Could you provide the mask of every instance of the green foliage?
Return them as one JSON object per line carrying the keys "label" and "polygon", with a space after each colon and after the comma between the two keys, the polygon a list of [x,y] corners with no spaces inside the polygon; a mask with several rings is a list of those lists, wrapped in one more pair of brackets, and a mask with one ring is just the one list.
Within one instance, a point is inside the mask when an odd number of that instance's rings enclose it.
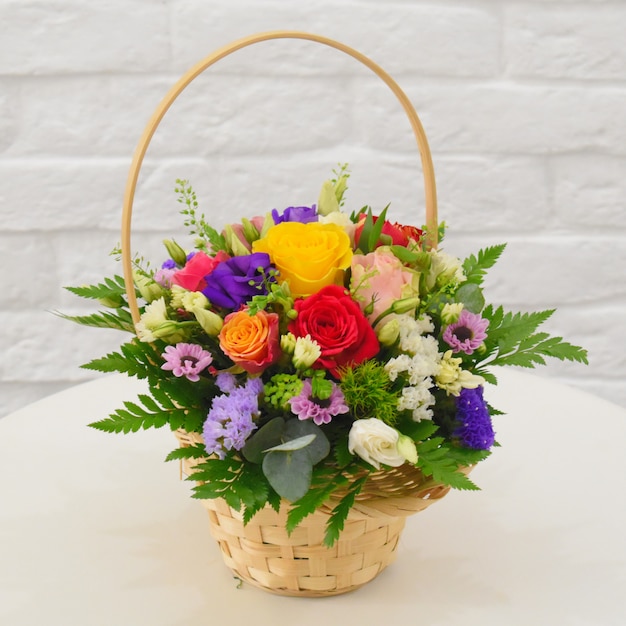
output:
{"label": "green foliage", "polygon": [[342,372],[340,386],[345,398],[346,402],[351,409],[352,414],[357,418],[367,418],[375,416],[387,423],[393,425],[398,417],[397,412],[398,392],[393,390],[393,385],[383,365],[373,360],[363,362],[357,366],[345,368]]}
{"label": "green foliage", "polygon": [[368,254],[374,250],[380,239],[385,220],[388,207],[385,208],[375,221],[371,209],[372,208],[368,207],[365,221],[356,247],[364,254]]}
{"label": "green foliage", "polygon": [[464,463],[457,459],[452,451],[452,445],[446,442],[443,437],[434,437],[423,442],[417,443],[418,459],[418,465],[422,470],[425,476],[432,476],[434,481],[462,490],[477,490],[478,488],[466,475],[458,470]]}
{"label": "green foliage", "polygon": [[165,459],[166,462],[175,460],[194,459],[202,459],[207,456],[206,447],[202,444],[196,444],[177,448],[168,454]]}
{"label": "green foliage", "polygon": [[481,249],[476,256],[471,254],[463,263],[463,268],[466,278],[466,282],[478,285],[482,284],[487,270],[493,266],[506,248],[506,244],[501,244]]}
{"label": "green foliage", "polygon": [[333,509],[328,521],[324,540],[324,544],[329,548],[333,546],[345,526],[345,522],[354,504],[356,497],[361,491],[368,477],[366,474],[352,483],[348,491],[340,501]]}
{"label": "green foliage", "polygon": [[91,314],[73,316],[60,313],[56,313],[59,317],[81,325],[99,328],[109,328],[123,331],[133,333],[135,332],[134,324],[130,313],[124,309],[119,308],[112,311],[104,311]]}
{"label": "green foliage", "polygon": [[181,408],[166,400],[160,403],[146,394],[139,394],[138,399],[141,404],[128,401],[123,403],[125,408],[117,410],[108,417],[88,425],[94,428],[108,433],[123,433],[136,432],[141,429],[158,428],[162,427],[170,421],[184,422],[186,409]]}
{"label": "green foliage", "polygon": [[161,352],[155,344],[140,341],[136,338],[120,346],[119,352],[113,352],[103,357],[95,359],[81,366],[85,369],[106,373],[117,372],[141,379],[148,378],[151,374],[156,380],[164,374],[161,368],[162,361]]}
{"label": "green foliage", "polygon": [[[270,488],[259,465],[253,464],[246,464],[236,456],[228,456],[224,459],[211,458],[197,465],[193,474],[187,479],[201,482],[193,488],[193,498],[204,499],[223,498],[234,509],[238,511],[244,506],[244,523],[248,522],[257,511],[264,507],[270,498]],[[274,496],[271,501],[275,502]]]}
{"label": "green foliage", "polygon": [[544,357],[550,357],[587,363],[587,351],[564,341],[561,337],[553,337],[543,332],[535,333],[538,327],[553,315],[554,309],[530,313],[507,313],[501,306],[495,309],[490,304],[482,311],[482,316],[489,320],[488,335],[485,344],[486,349],[483,359],[478,363],[476,372],[485,377],[485,366],[504,365],[515,365],[525,367],[533,367],[537,364],[545,364]]}
{"label": "green foliage", "polygon": [[124,278],[116,274],[113,278],[105,278],[103,282],[95,285],[87,285],[75,287],[73,286],[65,286],[66,290],[82,298],[98,300],[107,306],[119,307],[125,303],[124,297],[126,293]]}
{"label": "green foliage", "polygon": [[206,222],[204,214],[197,215],[198,204],[196,194],[188,180],[176,179],[175,193],[179,194],[178,203],[185,205],[180,211],[181,215],[186,216],[184,223],[189,229],[191,234],[195,235],[203,240],[202,245],[198,246],[213,253],[220,251],[228,251],[228,247],[224,238],[221,234]]}

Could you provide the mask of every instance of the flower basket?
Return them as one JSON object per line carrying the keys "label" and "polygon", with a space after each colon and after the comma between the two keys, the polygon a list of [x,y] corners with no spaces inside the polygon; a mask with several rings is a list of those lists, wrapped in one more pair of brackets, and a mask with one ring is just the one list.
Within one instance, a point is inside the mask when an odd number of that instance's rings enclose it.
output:
{"label": "flower basket", "polygon": [[[273,593],[292,596],[319,597],[342,594],[354,590],[373,579],[395,560],[399,541],[407,516],[423,510],[444,497],[451,487],[427,480],[417,468],[406,464],[391,471],[379,472],[370,476],[365,488],[357,497],[338,539],[330,549],[324,543],[326,528],[339,494],[309,516],[290,535],[286,530],[288,503],[283,501],[279,512],[267,506],[245,525],[241,512],[233,509],[221,498],[201,500],[209,514],[210,531],[220,548],[225,563],[239,579]],[[203,443],[200,434],[177,430],[175,434],[182,448]],[[195,462],[187,458],[182,464],[185,475],[193,477]]]}
{"label": "flower basket", "polygon": [[[451,489],[478,489],[468,476],[474,465],[488,457],[495,440],[491,417],[499,413],[482,397],[485,382],[497,383],[490,366],[543,364],[545,356],[586,362],[586,351],[535,329],[554,312],[512,313],[484,302],[482,278],[504,250],[504,245],[488,247],[462,261],[438,249],[444,231],[438,222],[434,173],[428,142],[418,115],[397,83],[374,62],[348,46],[320,36],[300,32],[280,31],[253,35],[219,49],[187,72],[163,99],[145,129],[133,157],[124,198],[120,255],[124,273],[96,285],[67,288],[73,293],[109,307],[104,313],[64,317],[77,323],[126,331],[133,336],[120,350],[83,366],[91,370],[121,372],[147,380],[150,391],[92,426],[106,432],[126,433],[154,427],[170,426],[180,444],[166,459],[180,461],[197,497],[208,509],[212,534],[218,542],[227,566],[241,579],[276,594],[316,597],[345,593],[369,582],[394,560],[405,518],[442,499]],[[196,242],[189,253],[172,240],[164,241],[169,257],[156,272],[131,253],[131,216],[138,175],[149,144],[166,111],[195,77],[225,57],[252,44],[280,38],[303,39],[335,48],[367,66],[390,88],[407,115],[421,156],[425,198],[424,228],[388,222],[385,209],[375,216],[370,208],[347,215],[342,209],[349,173],[344,165],[322,187],[317,205],[292,207],[228,225],[219,233],[198,214],[196,197],[187,181],[176,181],[182,212]]]}

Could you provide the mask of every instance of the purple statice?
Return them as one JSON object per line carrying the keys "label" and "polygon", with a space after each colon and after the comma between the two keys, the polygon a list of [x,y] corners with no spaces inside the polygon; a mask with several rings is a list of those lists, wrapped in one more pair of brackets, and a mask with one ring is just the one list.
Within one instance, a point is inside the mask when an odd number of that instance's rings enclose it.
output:
{"label": "purple statice", "polygon": [[480,450],[487,450],[494,444],[495,436],[487,404],[483,398],[483,386],[472,389],[463,388],[455,399],[456,405],[456,416],[457,426],[452,436],[457,438],[462,445],[469,448]]}
{"label": "purple statice", "polygon": [[312,395],[312,388],[311,379],[306,379],[303,383],[302,389],[300,394],[289,399],[288,401],[291,407],[292,412],[301,420],[312,419],[316,425],[328,424],[334,416],[348,412],[349,408],[345,403],[345,398],[340,388],[334,383],[332,383],[333,388],[330,397],[324,400],[317,398]]}
{"label": "purple statice", "polygon": [[272,217],[276,225],[283,222],[297,222],[304,223],[317,222],[319,218],[316,210],[316,206],[315,204],[310,207],[304,206],[292,206],[285,209],[281,215],[276,209],[272,209]]}
{"label": "purple statice", "polygon": [[244,445],[247,439],[257,427],[253,420],[259,415],[258,396],[263,390],[263,385],[259,378],[250,379],[242,386],[233,386],[234,376],[225,379],[222,373],[218,385],[231,390],[214,398],[203,428],[203,437],[208,454],[215,454],[221,459],[225,458],[227,450],[240,450]]}
{"label": "purple statice", "polygon": [[176,269],[176,263],[172,258],[165,260],[162,264],[161,268],[164,269]]}
{"label": "purple statice", "polygon": [[199,374],[212,363],[213,359],[211,353],[203,349],[200,345],[187,343],[178,343],[174,346],[166,346],[165,350],[162,356],[166,362],[160,367],[164,370],[170,370],[177,377],[185,376],[189,381],[196,382],[199,380]]}
{"label": "purple statice", "polygon": [[268,270],[273,267],[270,262],[270,256],[266,253],[254,253],[247,255],[233,257],[217,265],[213,271],[205,277],[207,286],[201,291],[213,305],[233,310],[237,310],[256,295],[267,295],[267,290],[264,281],[268,279]]}
{"label": "purple statice", "polygon": [[228,372],[222,372],[216,376],[216,382],[217,386],[222,392],[226,394],[230,394],[237,386],[237,381],[236,377],[232,374]]}
{"label": "purple statice", "polygon": [[469,355],[482,344],[487,335],[485,331],[490,322],[477,314],[472,313],[465,308],[461,312],[457,321],[447,326],[443,334],[443,339],[452,349],[455,354],[462,351]]}

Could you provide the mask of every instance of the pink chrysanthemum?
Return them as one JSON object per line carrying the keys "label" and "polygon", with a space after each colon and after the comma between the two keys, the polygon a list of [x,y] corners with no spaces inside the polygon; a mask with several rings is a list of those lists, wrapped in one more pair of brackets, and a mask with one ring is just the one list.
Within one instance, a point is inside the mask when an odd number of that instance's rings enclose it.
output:
{"label": "pink chrysanthemum", "polygon": [[161,366],[163,370],[171,370],[176,377],[185,376],[189,381],[196,382],[199,380],[199,374],[212,363],[213,358],[210,352],[207,351],[197,344],[179,343],[174,346],[167,346],[162,356],[166,362]]}
{"label": "pink chrysanthemum", "polygon": [[317,426],[329,423],[334,416],[348,412],[349,408],[345,403],[345,399],[343,394],[339,387],[334,383],[332,392],[329,398],[325,400],[312,397],[312,389],[311,380],[308,379],[304,381],[300,395],[290,398],[289,402],[292,411],[301,420],[312,419]]}
{"label": "pink chrysanthemum", "polygon": [[469,355],[482,344],[487,335],[485,331],[489,324],[488,320],[482,318],[480,315],[472,313],[463,308],[458,319],[455,323],[448,325],[443,334],[443,339],[452,349],[454,353],[462,351]]}

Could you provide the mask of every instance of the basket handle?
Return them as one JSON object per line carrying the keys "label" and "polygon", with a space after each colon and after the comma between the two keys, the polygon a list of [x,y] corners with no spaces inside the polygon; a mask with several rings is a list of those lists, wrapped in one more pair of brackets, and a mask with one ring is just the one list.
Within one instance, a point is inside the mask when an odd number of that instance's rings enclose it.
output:
{"label": "basket handle", "polygon": [[438,225],[437,214],[436,189],[432,158],[426,135],[418,115],[407,96],[391,76],[369,58],[349,46],[325,37],[304,32],[282,30],[256,34],[235,41],[217,50],[188,70],[169,91],[155,110],[142,135],[136,148],[129,171],[123,203],[121,239],[122,262],[129,306],[135,325],[140,317],[133,283],[130,233],[131,229],[132,208],[140,169],[149,144],[159,124],[167,111],[181,93],[196,77],[218,61],[241,49],[263,41],[279,39],[299,39],[313,41],[339,50],[359,61],[371,70],[386,83],[405,110],[415,136],[421,157],[424,184],[426,221],[428,241],[427,246],[434,249],[437,244]]}

